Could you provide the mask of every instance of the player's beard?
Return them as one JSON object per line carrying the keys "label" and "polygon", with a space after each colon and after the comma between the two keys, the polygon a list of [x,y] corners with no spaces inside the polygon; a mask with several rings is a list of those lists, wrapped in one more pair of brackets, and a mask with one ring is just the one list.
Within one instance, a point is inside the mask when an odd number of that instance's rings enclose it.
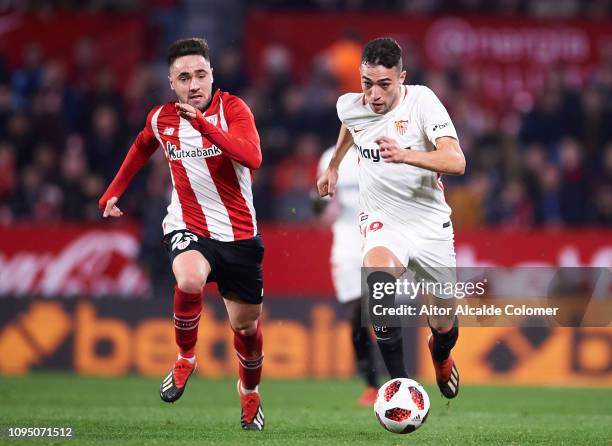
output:
{"label": "player's beard", "polygon": [[[204,113],[206,109],[207,110],[211,103],[213,94],[212,93],[212,87],[211,89],[208,93],[208,97],[205,102],[202,103],[202,105],[197,105],[194,103],[192,101],[189,97],[189,92],[185,97],[181,97],[177,95],[177,99],[182,103],[190,105],[197,109],[201,112]],[[202,97],[204,97],[204,94],[202,94]]]}
{"label": "player's beard", "polygon": [[202,113],[203,113],[207,110],[210,105],[212,101],[212,90],[209,94],[208,99],[200,106],[196,106],[197,109]]}
{"label": "player's beard", "polygon": [[212,96],[211,96],[206,103],[206,104],[199,108],[200,112],[204,113],[209,107],[212,101]]}

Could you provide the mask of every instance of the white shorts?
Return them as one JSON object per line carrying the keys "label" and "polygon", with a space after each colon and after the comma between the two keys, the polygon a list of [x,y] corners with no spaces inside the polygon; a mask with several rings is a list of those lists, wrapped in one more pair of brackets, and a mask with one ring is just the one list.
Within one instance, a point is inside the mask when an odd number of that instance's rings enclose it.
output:
{"label": "white shorts", "polygon": [[[375,247],[384,247],[390,250],[408,270],[413,272],[415,281],[431,281],[441,283],[456,283],[455,269],[456,261],[454,246],[454,236],[452,224],[441,223],[435,227],[428,222],[415,228],[408,224],[398,222],[378,213],[360,213],[360,229],[362,240],[362,261],[368,251]],[[438,297],[447,298],[452,296],[438,295]]]}
{"label": "white shorts", "polygon": [[361,267],[362,263],[359,257],[345,262],[337,262],[332,264],[332,278],[338,301],[344,303],[361,298]]}

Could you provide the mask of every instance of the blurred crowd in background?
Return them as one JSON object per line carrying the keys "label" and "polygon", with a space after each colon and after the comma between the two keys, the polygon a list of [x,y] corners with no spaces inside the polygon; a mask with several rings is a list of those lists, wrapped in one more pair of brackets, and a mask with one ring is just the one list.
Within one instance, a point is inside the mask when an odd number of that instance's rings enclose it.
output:
{"label": "blurred crowd in background", "polygon": [[[392,11],[401,13],[434,14],[442,12],[447,13],[473,13],[518,14],[536,17],[573,17],[582,15],[597,19],[605,18],[610,11],[611,5],[609,0],[248,0],[244,0],[251,8],[266,9],[314,9],[324,11],[336,10],[349,11],[374,10]],[[175,7],[181,0],[3,0],[0,4],[0,11],[3,6],[15,9],[34,11],[63,9],[70,10],[102,11],[113,12],[139,12],[151,5],[169,7]],[[200,1],[211,4],[209,0]]]}
{"label": "blurred crowd in background", "polygon": [[[550,72],[544,91],[501,109],[482,100],[479,86],[467,67],[452,65],[442,72],[426,70],[420,63],[419,48],[404,48],[408,84],[425,84],[432,88],[446,105],[457,129],[468,163],[464,177],[445,177],[446,197],[453,210],[454,225],[459,228],[501,227],[515,228],[595,225],[608,228],[612,223],[612,47],[602,64],[592,71],[585,85],[577,86],[561,67]],[[96,203],[123,160],[126,152],[144,123],[147,112],[155,105],[173,98],[164,76],[163,39],[149,60],[134,68],[130,78],[120,80],[109,70],[96,65],[96,44],[86,37],[74,43],[74,70],[69,73],[63,61],[50,60],[35,42],[25,48],[20,66],[9,67],[0,54],[0,224],[19,222],[97,221],[101,217]],[[336,141],[339,125],[334,104],[341,93],[359,89],[358,68],[362,43],[358,35],[347,35],[313,59],[309,73],[297,81],[292,75],[291,50],[278,44],[265,50],[259,71],[249,75],[240,41],[211,51],[216,87],[241,96],[253,110],[262,142],[264,165],[255,174],[255,204],[260,222],[315,222],[309,196],[315,184],[318,160],[322,152]],[[389,0],[377,2],[375,7],[415,14],[446,12],[520,13],[541,17],[585,16],[592,19],[610,20],[610,1],[438,0]],[[160,150],[137,178],[119,204],[125,214],[152,223],[145,226],[145,240],[159,242],[160,224],[169,198],[170,178],[166,162]],[[180,11],[180,0],[137,1],[92,1],[19,2],[26,10],[44,12],[58,8],[132,12],[147,5]],[[296,2],[270,0],[249,2],[251,8],[302,7],[323,9],[367,9],[372,2],[353,0],[316,0]]]}

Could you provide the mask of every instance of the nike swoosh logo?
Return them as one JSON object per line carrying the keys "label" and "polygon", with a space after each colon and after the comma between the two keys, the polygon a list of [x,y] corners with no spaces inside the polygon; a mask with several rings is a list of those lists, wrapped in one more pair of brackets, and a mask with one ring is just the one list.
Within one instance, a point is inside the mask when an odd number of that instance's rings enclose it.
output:
{"label": "nike swoosh logo", "polygon": [[353,129],[354,133],[357,133],[362,131],[366,129],[363,128],[359,129],[355,128]]}

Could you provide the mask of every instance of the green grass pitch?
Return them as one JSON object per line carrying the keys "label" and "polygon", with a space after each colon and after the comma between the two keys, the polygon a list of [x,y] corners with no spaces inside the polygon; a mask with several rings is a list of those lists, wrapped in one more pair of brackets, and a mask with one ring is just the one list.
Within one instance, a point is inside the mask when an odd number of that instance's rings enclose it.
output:
{"label": "green grass pitch", "polygon": [[360,381],[316,380],[289,381],[269,380],[261,384],[262,400],[266,418],[266,427],[263,433],[241,431],[239,424],[240,409],[233,379],[212,380],[192,378],[181,400],[174,404],[163,403],[158,396],[159,380],[132,376],[112,379],[86,378],[68,374],[34,374],[21,377],[0,377],[0,424],[5,432],[7,426],[72,426],[76,437],[69,441],[47,440],[16,440],[0,439],[0,444],[21,445],[32,444],[211,445],[405,445],[543,445],[612,445],[612,389],[543,388],[463,386],[459,397],[448,404],[432,386],[427,387],[432,402],[431,413],[426,423],[412,435],[398,435],[386,432],[378,424],[371,409],[355,407],[354,402],[361,390]]}

